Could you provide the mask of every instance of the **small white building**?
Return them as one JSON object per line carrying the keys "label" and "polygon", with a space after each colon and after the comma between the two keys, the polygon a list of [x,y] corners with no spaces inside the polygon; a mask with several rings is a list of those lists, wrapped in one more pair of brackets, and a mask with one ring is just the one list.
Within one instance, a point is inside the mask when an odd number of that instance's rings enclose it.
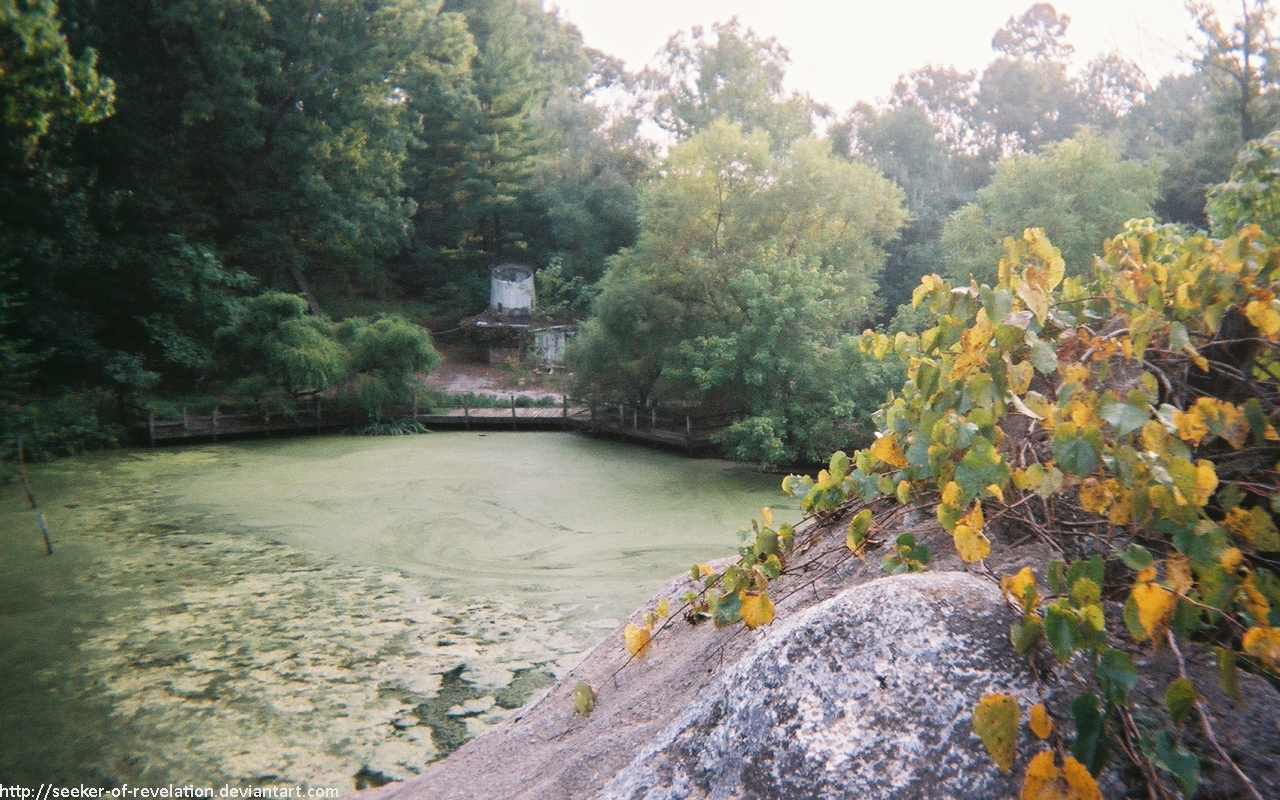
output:
{"label": "small white building", "polygon": [[523,265],[510,263],[497,266],[491,271],[491,295],[490,310],[506,315],[529,316],[536,308],[536,295],[533,269]]}

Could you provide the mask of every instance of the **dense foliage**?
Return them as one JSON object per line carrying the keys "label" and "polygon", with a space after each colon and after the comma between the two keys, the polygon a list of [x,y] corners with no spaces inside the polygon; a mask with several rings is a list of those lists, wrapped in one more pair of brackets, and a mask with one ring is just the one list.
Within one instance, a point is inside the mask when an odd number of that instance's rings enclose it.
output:
{"label": "dense foliage", "polygon": [[639,241],[612,259],[591,316],[574,343],[569,356],[580,384],[589,392],[641,404],[675,400],[700,400],[719,411],[737,412],[743,419],[722,435],[736,457],[772,463],[811,459],[847,439],[861,409],[869,409],[884,387],[881,370],[869,366],[847,339],[869,319],[885,242],[891,239],[904,217],[898,190],[871,169],[833,157],[826,142],[805,137],[775,157],[766,132],[745,133],[740,125],[721,119],[672,149],[657,179],[642,193]]}
{"label": "dense foliage", "polygon": [[[912,297],[936,323],[917,335],[865,333],[865,349],[906,362],[906,379],[875,414],[878,433],[868,449],[835,454],[818,477],[788,476],[782,487],[827,522],[846,514],[848,548],[861,559],[880,549],[885,572],[927,570],[932,555],[912,531],[893,537],[892,521],[902,519],[881,498],[932,512],[962,560],[980,570],[996,544],[1033,535],[1057,556],[1002,577],[1002,589],[1020,613],[1009,632],[1013,647],[1036,666],[1042,656],[1054,657],[1063,669],[1038,675],[1075,693],[1069,705],[1053,713],[1041,702],[1030,709],[1031,730],[1045,746],[1024,763],[1023,797],[1100,798],[1096,778],[1118,755],[1133,764],[1152,796],[1196,795],[1202,765],[1182,729],[1186,720],[1197,721],[1207,757],[1235,773],[1248,797],[1261,796],[1219,743],[1196,686],[1184,666],[1165,689],[1162,716],[1138,710],[1131,697],[1143,662],[1132,657],[1135,646],[1170,647],[1182,665],[1184,647],[1212,654],[1224,694],[1240,701],[1242,668],[1280,684],[1280,485],[1275,478],[1280,446],[1280,240],[1271,212],[1280,193],[1280,173],[1273,169],[1280,137],[1275,133],[1243,153],[1231,181],[1214,189],[1212,209],[1221,239],[1137,219],[1108,241],[1090,276],[1068,277],[1065,257],[1038,228],[1006,240],[994,282],[953,285],[936,275],[926,276]],[[753,628],[773,620],[769,584],[785,571],[798,534],[789,524],[775,528],[767,511],[737,563],[720,573],[694,567],[702,589],[685,597],[693,614]],[[1019,703],[1013,696],[994,694],[974,708],[973,726],[1002,771],[1018,764]],[[639,656],[648,645],[652,624],[628,630],[628,646]]]}
{"label": "dense foliage", "polygon": [[[140,406],[160,395],[284,385],[262,372],[232,374],[218,348],[246,302],[265,291],[305,297],[308,316],[395,313],[442,330],[485,307],[489,268],[508,259],[537,268],[547,316],[587,320],[579,350],[581,388],[619,400],[700,403],[739,419],[722,439],[735,456],[769,462],[803,459],[863,442],[886,372],[868,365],[846,336],[869,322],[915,331],[929,322],[906,302],[919,277],[945,267],[954,278],[989,280],[1001,239],[1029,225],[1044,228],[1063,250],[1070,272],[1083,275],[1107,232],[1132,215],[1206,227],[1205,186],[1222,183],[1243,144],[1280,123],[1276,52],[1265,2],[1243,5],[1234,20],[1194,4],[1192,72],[1152,82],[1118,52],[1075,64],[1068,17],[1039,2],[994,33],[992,62],[974,73],[932,64],[903,75],[882,105],[861,104],[842,116],[785,86],[788,51],[734,19],[672,36],[648,70],[629,74],[617,59],[584,46],[577,31],[538,0],[385,0],[356,4],[331,0],[3,0],[0,4],[0,134],[0,381],[10,438],[43,400],[84,396],[81,421],[106,412],[102,396]],[[890,212],[876,171],[901,188],[906,217]],[[724,198],[708,199],[696,175],[729,177]],[[707,239],[704,212],[728,214]],[[830,226],[853,220],[842,238]]]}

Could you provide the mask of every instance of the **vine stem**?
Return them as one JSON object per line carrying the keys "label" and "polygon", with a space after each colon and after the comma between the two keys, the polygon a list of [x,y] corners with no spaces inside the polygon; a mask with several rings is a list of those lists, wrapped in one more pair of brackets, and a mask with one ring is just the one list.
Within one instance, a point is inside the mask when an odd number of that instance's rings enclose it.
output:
{"label": "vine stem", "polygon": [[[1195,702],[1195,706],[1201,723],[1202,730],[1210,743],[1225,762],[1242,782],[1251,796],[1256,800],[1264,800],[1252,781],[1241,769],[1220,744],[1209,721],[1208,716],[1197,693]],[[1172,630],[1165,635],[1171,648],[1177,659],[1180,676],[1189,681],[1183,656],[1179,648]]]}

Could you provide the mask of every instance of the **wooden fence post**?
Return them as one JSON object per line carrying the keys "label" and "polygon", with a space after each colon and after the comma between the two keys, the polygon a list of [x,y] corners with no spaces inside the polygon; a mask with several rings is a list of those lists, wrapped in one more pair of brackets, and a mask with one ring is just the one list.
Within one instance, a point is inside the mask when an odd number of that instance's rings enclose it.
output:
{"label": "wooden fence post", "polygon": [[413,393],[412,410],[412,416],[413,422],[417,423],[418,411],[418,392],[416,388]]}
{"label": "wooden fence post", "polygon": [[182,408],[182,426],[184,431],[184,435],[189,435],[189,426],[188,413],[185,404]]}
{"label": "wooden fence post", "polygon": [[154,408],[149,406],[148,411],[148,422],[149,446],[154,447],[155,445],[155,427]]}
{"label": "wooden fence post", "polygon": [[463,405],[465,425],[466,430],[471,430],[471,424],[469,414],[469,393],[463,397]]}
{"label": "wooden fence post", "polygon": [[219,409],[216,404],[213,409],[211,417],[212,439],[215,443],[217,440]]}
{"label": "wooden fence post", "polygon": [[[24,460],[24,451],[22,437],[18,436],[15,442],[17,451],[19,476],[31,508],[37,510],[37,504],[25,473]],[[37,512],[37,522],[41,531],[47,555],[52,555],[53,553],[44,517],[42,512]]]}
{"label": "wooden fence post", "polygon": [[511,406],[512,428],[513,431],[517,430],[516,419],[516,396],[513,392],[511,395]]}

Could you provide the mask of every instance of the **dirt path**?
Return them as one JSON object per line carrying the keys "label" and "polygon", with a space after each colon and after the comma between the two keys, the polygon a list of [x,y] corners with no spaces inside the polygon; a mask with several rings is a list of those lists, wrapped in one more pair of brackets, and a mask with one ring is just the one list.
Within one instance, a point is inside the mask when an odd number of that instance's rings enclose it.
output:
{"label": "dirt path", "polygon": [[532,399],[551,398],[560,399],[564,393],[560,388],[544,385],[550,376],[523,371],[518,372],[502,367],[476,362],[475,355],[465,350],[439,347],[444,359],[442,365],[424,380],[428,386],[453,394],[467,394],[502,396],[515,395]]}

